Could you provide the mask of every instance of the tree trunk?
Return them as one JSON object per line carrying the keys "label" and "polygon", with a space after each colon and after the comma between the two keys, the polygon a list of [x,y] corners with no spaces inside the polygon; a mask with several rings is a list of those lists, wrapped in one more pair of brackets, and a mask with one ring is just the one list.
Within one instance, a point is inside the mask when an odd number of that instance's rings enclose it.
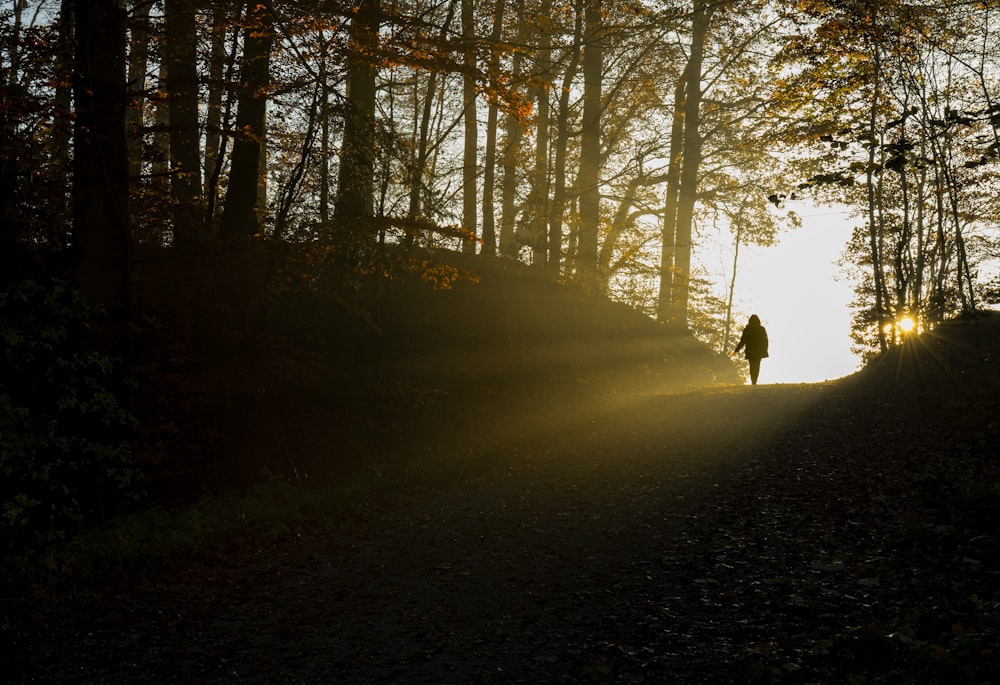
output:
{"label": "tree trunk", "polygon": [[474,0],[462,0],[461,17],[464,53],[463,97],[464,141],[463,172],[463,252],[474,254],[476,247],[477,225],[477,164],[478,132],[476,106],[476,40],[474,20]]}
{"label": "tree trunk", "polygon": [[319,197],[319,211],[322,230],[325,234],[329,230],[330,214],[330,172],[331,140],[329,120],[331,91],[328,81],[329,43],[321,34],[320,38],[323,42],[321,49],[319,70],[320,86],[320,123],[321,127],[320,140]]}
{"label": "tree trunk", "polygon": [[731,276],[727,291],[724,332],[721,352],[724,353],[730,349],[730,340],[732,333],[732,326],[733,320],[732,313],[739,261],[740,245],[741,247],[745,217],[746,204],[742,201],[738,214],[732,221],[734,237],[734,247]]}
{"label": "tree trunk", "polygon": [[[482,207],[482,255],[495,256],[497,251],[497,240],[495,222],[495,183],[498,113],[498,106],[495,97],[490,99],[488,113],[485,149],[484,154],[484,173]],[[502,0],[497,0],[490,39],[491,53],[489,67],[490,79],[498,79],[500,67],[500,51],[499,44],[502,37],[504,10],[506,3]]]}
{"label": "tree trunk", "polygon": [[927,173],[926,168],[920,168],[917,172],[917,177],[914,190],[917,198],[916,206],[915,227],[916,245],[915,252],[914,279],[912,291],[913,309],[918,316],[918,323],[922,326],[924,322],[924,282],[927,266],[927,260],[925,234],[926,229],[925,222],[925,203],[922,199],[925,195]]}
{"label": "tree trunk", "polygon": [[702,144],[699,125],[702,94],[701,85],[704,51],[709,25],[716,6],[708,4],[710,0],[696,0],[692,20],[692,40],[685,87],[683,155],[678,196],[675,243],[676,249],[673,270],[669,321],[687,330],[688,326],[688,312],[694,212],[697,196]]}
{"label": "tree trunk", "polygon": [[374,55],[377,47],[381,10],[380,0],[359,0],[350,28],[350,51],[338,189],[335,204],[335,259],[342,268],[355,265],[360,261],[364,245],[373,239],[374,170],[376,153],[376,61]]}
{"label": "tree trunk", "polygon": [[671,302],[674,283],[674,267],[676,252],[677,206],[680,183],[680,173],[684,133],[684,103],[688,78],[687,70],[691,68],[689,63],[675,85],[672,121],[667,169],[667,185],[665,193],[662,222],[663,230],[661,250],[660,282],[657,311],[657,320],[663,324],[672,320]]}
{"label": "tree trunk", "polygon": [[[53,123],[52,146],[53,164],[56,176],[68,186],[72,181],[72,160],[73,126],[68,117],[57,117]],[[73,69],[75,44],[73,10],[73,0],[61,0],[60,4],[57,71],[68,77]],[[70,242],[71,210],[71,200],[64,195],[51,198],[52,205],[49,215],[52,219],[48,237],[52,249],[61,251],[67,248]],[[58,111],[69,112],[73,106],[73,88],[69,78],[61,79],[54,89],[54,104]]]}
{"label": "tree trunk", "polygon": [[201,220],[201,160],[198,117],[199,91],[197,52],[197,14],[199,2],[195,0],[165,0],[164,6],[166,33],[164,57],[167,65],[166,89],[168,101],[170,124],[170,183],[173,200],[173,246],[181,250],[189,249],[204,239]]}
{"label": "tree trunk", "polygon": [[268,199],[268,172],[269,162],[267,141],[268,135],[268,123],[265,109],[261,132],[258,158],[257,173],[256,199],[254,207],[254,211],[259,228],[267,217]]}
{"label": "tree trunk", "polygon": [[216,179],[219,172],[218,166],[223,162],[219,154],[221,149],[223,120],[223,110],[225,89],[224,79],[226,75],[227,53],[225,40],[229,17],[228,12],[223,8],[213,6],[210,42],[205,129],[204,176],[204,190],[205,206],[215,206],[215,198],[209,198],[216,193]]}
{"label": "tree trunk", "polygon": [[248,4],[247,25],[244,35],[244,51],[241,67],[236,123],[236,136],[233,148],[229,180],[219,234],[226,240],[252,237],[258,232],[259,220],[257,213],[262,147],[265,143],[265,127],[267,94],[269,85],[270,55],[274,39],[270,1],[251,0]]}
{"label": "tree trunk", "polygon": [[[551,258],[548,249],[548,230],[550,206],[549,199],[549,137],[551,64],[552,42],[551,38],[552,24],[551,18],[552,4],[551,0],[543,0],[539,9],[539,20],[535,24],[536,30],[540,32],[537,63],[538,67],[536,78],[539,82],[536,88],[535,99],[537,103],[535,153],[531,217],[532,225],[531,234],[534,263],[546,266]],[[555,266],[558,271],[558,255],[555,255]]]}
{"label": "tree trunk", "polygon": [[130,23],[131,30],[130,35],[128,65],[128,81],[131,100],[127,115],[127,141],[129,161],[129,175],[133,181],[140,178],[142,170],[142,144],[143,115],[147,83],[149,45],[151,40],[149,19],[151,2],[140,2],[135,4],[135,12]]}
{"label": "tree trunk", "polygon": [[562,79],[556,121],[556,138],[554,156],[552,203],[549,227],[549,262],[555,271],[559,270],[562,259],[562,224],[567,202],[567,176],[566,167],[568,144],[570,135],[569,108],[569,100],[572,84],[575,79],[580,62],[583,30],[583,17],[582,0],[577,0],[575,4],[575,16],[572,49]]}
{"label": "tree trunk", "polygon": [[130,273],[131,233],[128,193],[128,159],[125,129],[128,94],[126,83],[126,12],[118,0],[76,0],[74,7],[77,43],[74,86],[75,118],[74,138],[73,239],[78,287],[87,302],[106,311],[108,324],[92,331],[92,343],[100,350],[128,360],[130,349],[129,325],[131,293]]}
{"label": "tree trunk", "polygon": [[603,31],[602,0],[587,0],[585,8],[586,40],[583,59],[584,85],[584,106],[581,133],[581,153],[578,181],[580,196],[580,222],[576,269],[578,279],[586,288],[595,288],[597,284],[598,237],[600,229],[600,170],[601,114],[603,54]]}
{"label": "tree trunk", "polygon": [[[225,163],[226,150],[229,140],[228,130],[234,105],[233,89],[228,86],[234,82],[240,32],[234,28],[231,47],[227,52],[225,44],[226,13],[213,15],[213,36],[211,60],[211,82],[208,99],[208,109],[206,125],[206,135],[205,212],[202,223],[207,227],[211,226],[216,216],[219,183]],[[242,5],[235,8],[232,25],[236,27],[242,20]],[[214,75],[222,72],[222,76],[217,81]]]}
{"label": "tree trunk", "polygon": [[871,140],[866,178],[866,188],[868,207],[869,245],[875,296],[874,308],[880,351],[885,352],[888,348],[884,325],[886,321],[885,302],[885,291],[882,254],[880,247],[880,223],[876,215],[875,182],[873,172],[876,166],[877,147],[874,143],[877,139],[877,118],[880,105],[878,94],[878,80],[881,76],[881,52],[877,45],[874,49],[873,72],[875,94],[872,98],[869,120],[869,135]]}
{"label": "tree trunk", "polygon": [[[515,258],[519,250],[516,233],[517,197],[518,180],[517,176],[519,151],[524,132],[523,125],[517,113],[511,112],[505,117],[504,128],[506,133],[501,162],[503,173],[501,188],[501,221],[499,241],[500,252],[504,257]],[[514,13],[518,20],[516,44],[524,46],[527,36],[528,28],[523,16],[524,12],[524,0],[516,0],[514,7]],[[519,87],[522,78],[523,60],[522,51],[517,50],[512,57],[512,87]]]}

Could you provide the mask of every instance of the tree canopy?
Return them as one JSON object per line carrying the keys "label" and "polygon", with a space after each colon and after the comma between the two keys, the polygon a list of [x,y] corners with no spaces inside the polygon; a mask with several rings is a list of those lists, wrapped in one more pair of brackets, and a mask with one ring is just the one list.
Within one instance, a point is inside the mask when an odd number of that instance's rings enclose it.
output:
{"label": "tree canopy", "polygon": [[[14,252],[42,254],[79,246],[87,234],[59,195],[62,188],[86,186],[77,196],[93,198],[100,181],[86,173],[87,137],[68,138],[68,127],[93,114],[103,126],[111,115],[87,108],[81,91],[67,88],[75,65],[92,63],[69,47],[95,37],[97,51],[117,50],[129,64],[109,75],[130,104],[126,137],[130,180],[115,184],[139,220],[128,229],[136,248],[210,249],[216,239],[236,235],[315,248],[314,269],[334,268],[349,280],[399,251],[442,246],[523,260],[685,327],[696,313],[687,305],[692,259],[709,216],[726,215],[734,233],[776,230],[764,207],[794,196],[847,203],[864,223],[851,261],[861,270],[857,336],[886,345],[884,325],[905,309],[929,324],[981,300],[976,267],[996,254],[992,223],[997,135],[995,10],[987,3],[837,1],[617,2],[528,0],[330,3],[169,0],[130,3],[125,32],[106,37],[72,11],[73,2],[17,2],[3,14],[3,240]],[[638,278],[652,282],[650,290],[624,285]]]}

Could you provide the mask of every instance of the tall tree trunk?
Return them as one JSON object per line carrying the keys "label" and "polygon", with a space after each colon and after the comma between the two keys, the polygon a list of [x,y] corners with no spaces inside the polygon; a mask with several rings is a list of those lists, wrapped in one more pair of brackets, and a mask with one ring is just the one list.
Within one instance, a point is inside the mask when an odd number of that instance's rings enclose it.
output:
{"label": "tall tree trunk", "polygon": [[688,313],[694,210],[697,198],[698,182],[701,160],[702,141],[699,128],[702,94],[701,85],[704,51],[709,25],[717,5],[711,4],[709,0],[696,0],[692,17],[692,40],[685,88],[683,154],[678,195],[675,242],[676,246],[673,278],[671,290],[670,322],[686,330],[688,326]]}
{"label": "tall tree trunk", "polygon": [[142,144],[143,115],[147,83],[149,46],[150,42],[150,2],[141,1],[134,3],[134,13],[129,23],[130,31],[128,66],[128,81],[131,100],[127,115],[127,140],[130,178],[135,180],[140,178],[142,170]]}
{"label": "tall tree trunk", "polygon": [[371,242],[373,235],[374,172],[376,153],[376,62],[374,56],[377,48],[381,11],[380,0],[359,0],[350,28],[350,51],[338,189],[335,204],[335,259],[340,266],[345,268],[358,263],[366,242]]}
{"label": "tall tree trunk", "polygon": [[733,315],[733,305],[739,262],[739,256],[745,220],[746,201],[742,201],[736,217],[731,217],[734,237],[734,246],[731,277],[727,290],[724,333],[721,352],[725,352],[730,349],[730,340],[732,332]]}
{"label": "tall tree trunk", "polygon": [[244,51],[241,66],[236,122],[236,137],[233,148],[229,181],[220,227],[220,235],[227,240],[250,237],[258,233],[259,219],[257,212],[262,148],[265,143],[265,127],[267,94],[270,82],[270,56],[274,38],[270,0],[251,0],[247,5],[247,27],[244,34]]}
{"label": "tall tree trunk", "polygon": [[[73,127],[71,121],[66,117],[59,117],[53,122],[52,141],[52,153],[55,172],[57,177],[69,185],[72,179],[72,157]],[[75,37],[73,13],[73,0],[61,0],[60,5],[57,69],[59,73],[67,76],[73,72]],[[70,199],[61,194],[58,199],[52,198],[51,226],[48,238],[52,249],[61,251],[68,247],[72,212]],[[54,103],[58,111],[68,112],[72,110],[73,102],[73,88],[69,79],[60,79],[54,90]]]}
{"label": "tall tree trunk", "polygon": [[961,312],[975,311],[976,307],[973,280],[969,266],[963,233],[962,218],[960,210],[960,198],[961,186],[951,178],[949,173],[949,208],[951,221],[953,225],[956,262],[955,268],[956,286],[959,297]]}
{"label": "tall tree trunk", "polygon": [[74,7],[76,34],[76,64],[74,84],[75,125],[74,132],[73,235],[78,285],[84,300],[107,311],[108,326],[94,330],[92,342],[97,348],[125,359],[129,358],[129,325],[131,293],[130,271],[131,233],[128,193],[128,160],[125,129],[128,94],[126,83],[126,11],[118,0],[76,0]]}
{"label": "tall tree trunk", "polygon": [[201,197],[201,159],[198,117],[199,91],[197,53],[197,22],[198,0],[165,0],[164,7],[166,31],[165,52],[167,71],[166,91],[169,105],[170,131],[170,182],[173,199],[173,243],[175,248],[186,250],[203,240],[200,203]]}
{"label": "tall tree trunk", "polygon": [[[536,132],[531,221],[532,225],[531,234],[534,263],[544,266],[548,263],[551,257],[548,250],[548,230],[550,206],[549,199],[549,138],[551,63],[552,43],[551,39],[552,25],[551,16],[552,0],[543,0],[539,9],[539,19],[536,23],[536,30],[540,31],[537,62],[538,70],[536,77],[539,82],[535,90],[536,109]],[[554,261],[558,271],[558,254]]]}
{"label": "tall tree trunk", "polygon": [[320,124],[321,128],[320,139],[319,200],[319,214],[324,234],[329,230],[330,216],[330,193],[331,177],[330,173],[331,141],[329,120],[330,108],[330,94],[331,90],[328,82],[329,42],[321,33],[319,38],[323,43],[321,47],[319,71],[320,87]]}
{"label": "tall tree trunk", "polygon": [[[490,98],[488,113],[484,159],[484,171],[482,209],[482,255],[495,256],[497,251],[497,242],[495,218],[495,182],[498,114],[499,108],[495,98]],[[506,0],[495,0],[493,24],[490,40],[491,49],[489,71],[490,79],[498,79],[500,67],[500,43],[503,33],[503,20]]]}
{"label": "tall tree trunk", "polygon": [[[225,47],[225,35],[228,12],[221,12],[213,15],[213,35],[210,60],[212,61],[206,125],[205,182],[205,209],[203,223],[207,229],[214,223],[219,196],[219,184],[225,162],[226,150],[230,137],[228,133],[235,97],[229,84],[234,84],[240,32],[234,27],[231,46],[227,51]],[[241,24],[244,6],[240,5],[235,8],[227,8],[233,11],[232,27]]]}
{"label": "tall tree trunk", "polygon": [[661,249],[660,282],[657,311],[657,320],[662,323],[668,323],[672,317],[671,301],[674,284],[674,268],[677,245],[676,237],[677,229],[677,207],[680,182],[680,174],[684,134],[684,103],[688,78],[687,70],[691,68],[690,61],[685,70],[679,78],[674,91],[673,111],[667,168],[667,180],[662,221],[663,231]]}
{"label": "tall tree trunk", "polygon": [[934,166],[935,172],[935,248],[938,257],[935,264],[937,270],[934,280],[933,310],[934,314],[934,321],[938,323],[942,321],[946,313],[946,297],[945,282],[948,272],[949,253],[945,230],[946,220],[944,193],[945,182],[944,178],[946,162],[942,156],[935,155],[936,162]]}
{"label": "tall tree trunk", "polygon": [[925,195],[927,172],[925,166],[917,170],[917,179],[915,183],[916,207],[915,225],[914,229],[916,238],[914,274],[912,293],[913,310],[918,316],[918,323],[922,326],[924,322],[924,282],[927,266],[925,213],[926,204],[923,200]]}
{"label": "tall tree trunk", "polygon": [[872,142],[869,146],[868,170],[866,174],[866,184],[869,236],[869,245],[875,296],[874,308],[880,351],[885,352],[888,348],[884,327],[886,320],[886,293],[882,252],[880,246],[880,222],[876,214],[877,208],[874,172],[878,147],[873,142],[877,140],[878,130],[878,110],[881,105],[879,94],[879,80],[881,76],[881,48],[874,46],[872,77],[874,81],[875,94],[872,98],[869,116],[869,133]]}
{"label": "tall tree trunk", "polygon": [[261,129],[261,143],[259,147],[257,174],[256,199],[254,209],[259,228],[267,216],[268,200],[268,170],[269,164],[268,147],[266,143],[268,136],[268,122],[265,108],[265,112]]}
{"label": "tall tree trunk", "polygon": [[[17,157],[14,150],[8,150],[8,145],[0,145],[0,280],[0,284],[6,283],[6,279],[22,262],[18,254],[20,250],[20,239],[19,232],[16,228],[18,172]],[[17,54],[16,42],[8,56],[10,67],[0,72],[0,90],[10,93],[15,92]],[[0,107],[0,136],[5,140],[13,140],[16,132],[16,118],[10,117],[6,107]],[[21,13],[23,9],[19,4],[14,6],[14,27],[15,35],[20,33]]]}
{"label": "tall tree trunk", "polygon": [[577,279],[587,288],[597,288],[598,237],[600,230],[600,174],[601,110],[603,70],[603,31],[602,0],[587,0],[585,8],[586,40],[583,59],[584,85],[584,107],[581,132],[581,154],[578,181],[580,196],[580,220],[577,259]]}
{"label": "tall tree trunk", "polygon": [[[429,132],[437,81],[437,71],[432,71],[428,77],[426,93],[422,100],[422,105],[417,128],[415,151],[410,172],[409,200],[407,217],[411,223],[411,230],[421,216],[422,208],[421,198],[428,155]],[[421,99],[418,94],[420,80],[418,75],[414,80],[414,101],[418,103]],[[411,241],[414,235],[411,231],[407,236],[407,244]]]}
{"label": "tall tree trunk", "polygon": [[461,17],[464,54],[463,96],[464,142],[463,167],[463,252],[475,254],[477,230],[477,163],[478,133],[476,105],[476,40],[474,18],[474,0],[462,0]]}
{"label": "tall tree trunk", "polygon": [[210,196],[215,195],[217,186],[214,180],[219,172],[218,166],[223,162],[219,156],[222,139],[223,111],[227,59],[226,40],[226,33],[230,17],[226,8],[215,5],[212,10],[212,19],[210,38],[205,126],[204,181],[204,205],[214,207],[216,199]]}
{"label": "tall tree trunk", "polygon": [[562,259],[562,224],[567,202],[567,154],[570,135],[570,114],[569,101],[572,84],[576,77],[580,62],[582,50],[583,26],[583,0],[576,0],[574,7],[575,11],[573,40],[568,62],[563,73],[556,119],[556,136],[554,156],[552,203],[550,217],[548,241],[549,245],[549,263],[557,273]]}
{"label": "tall tree trunk", "polygon": [[[503,174],[501,186],[501,220],[499,242],[500,254],[505,257],[515,258],[519,250],[516,233],[518,172],[519,150],[524,132],[523,124],[517,112],[509,112],[506,116],[504,122],[505,137],[501,159]],[[528,28],[524,16],[524,0],[516,0],[514,7],[514,16],[518,17],[516,45],[524,45],[527,38]],[[521,86],[524,57],[519,49],[512,56],[511,86],[516,88]]]}

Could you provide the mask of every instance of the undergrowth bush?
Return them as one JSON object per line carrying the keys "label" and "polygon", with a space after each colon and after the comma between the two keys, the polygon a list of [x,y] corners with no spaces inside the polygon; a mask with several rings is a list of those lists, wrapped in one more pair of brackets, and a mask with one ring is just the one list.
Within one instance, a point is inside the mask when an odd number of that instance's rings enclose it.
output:
{"label": "undergrowth bush", "polygon": [[109,514],[132,496],[137,473],[133,463],[129,438],[133,420],[113,389],[121,384],[119,363],[107,356],[84,348],[85,333],[97,317],[65,283],[24,281],[0,291],[0,545],[11,552],[62,539],[75,525],[99,514]]}

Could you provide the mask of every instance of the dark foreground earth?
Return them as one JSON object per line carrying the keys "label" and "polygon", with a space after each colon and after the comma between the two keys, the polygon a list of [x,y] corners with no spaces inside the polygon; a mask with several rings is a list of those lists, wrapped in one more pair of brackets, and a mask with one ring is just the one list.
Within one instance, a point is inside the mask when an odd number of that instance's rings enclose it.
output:
{"label": "dark foreground earth", "polygon": [[529,393],[510,406],[508,399],[484,397],[453,407],[419,431],[394,436],[410,465],[385,467],[391,486],[365,494],[336,520],[307,525],[265,542],[245,539],[186,558],[168,558],[155,570],[126,570],[105,579],[78,579],[69,595],[17,599],[26,623],[3,631],[3,681],[14,683],[690,683],[989,683],[1000,675],[1000,484],[996,322],[990,320],[951,329],[950,337],[923,337],[855,377],[824,384],[632,390],[588,385]]}

